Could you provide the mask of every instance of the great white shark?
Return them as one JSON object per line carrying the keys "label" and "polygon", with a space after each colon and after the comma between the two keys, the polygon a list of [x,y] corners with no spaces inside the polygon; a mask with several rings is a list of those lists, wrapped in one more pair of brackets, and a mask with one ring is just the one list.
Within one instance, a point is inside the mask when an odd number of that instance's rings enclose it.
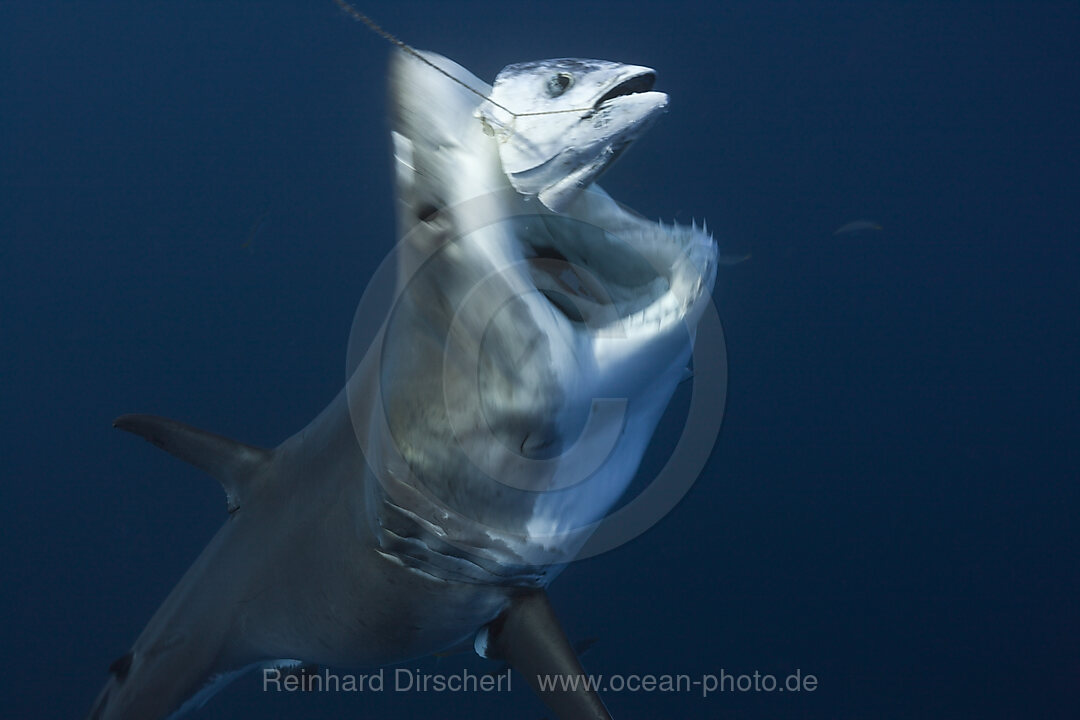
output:
{"label": "great white shark", "polygon": [[398,50],[391,61],[389,82],[399,238],[393,257],[396,286],[386,315],[361,351],[346,386],[309,425],[271,450],[250,446],[163,417],[124,415],[114,423],[217,477],[226,491],[228,519],[162,604],[128,652],[114,662],[89,718],[154,720],[191,707],[216,680],[260,664],[314,663],[340,667],[379,667],[466,644],[519,670],[561,720],[611,717],[593,690],[540,691],[537,675],[583,673],[543,590],[579,552],[596,521],[610,511],[631,481],[662,413],[686,373],[698,320],[710,298],[717,262],[716,244],[704,228],[658,224],[620,206],[592,181],[666,107],[667,96],[653,91],[651,69],[600,61],[563,59],[509,66],[491,87],[439,55]]}

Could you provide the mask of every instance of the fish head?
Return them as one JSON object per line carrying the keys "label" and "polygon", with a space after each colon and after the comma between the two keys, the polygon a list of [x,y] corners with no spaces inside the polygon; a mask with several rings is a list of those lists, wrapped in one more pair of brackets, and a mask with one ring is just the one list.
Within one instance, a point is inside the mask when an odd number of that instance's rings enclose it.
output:
{"label": "fish head", "polygon": [[496,77],[489,103],[480,106],[480,114],[499,141],[499,153],[506,176],[518,192],[537,196],[550,209],[561,212],[579,191],[594,181],[633,141],[640,137],[667,107],[668,95],[652,90],[657,76],[652,68],[602,60],[571,58],[560,58],[512,64],[504,68]]}

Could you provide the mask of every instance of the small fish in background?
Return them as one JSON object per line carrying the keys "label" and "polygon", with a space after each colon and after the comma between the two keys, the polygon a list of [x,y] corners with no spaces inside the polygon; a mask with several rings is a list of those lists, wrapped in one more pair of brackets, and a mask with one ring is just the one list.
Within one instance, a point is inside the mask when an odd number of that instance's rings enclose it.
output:
{"label": "small fish in background", "polygon": [[725,266],[734,266],[750,260],[752,257],[752,253],[748,251],[744,253],[736,253],[722,254],[718,255],[717,260],[718,265]]}
{"label": "small fish in background", "polygon": [[884,230],[882,226],[876,222],[869,220],[857,220],[846,223],[833,232],[834,236],[846,235],[870,231],[879,231]]}

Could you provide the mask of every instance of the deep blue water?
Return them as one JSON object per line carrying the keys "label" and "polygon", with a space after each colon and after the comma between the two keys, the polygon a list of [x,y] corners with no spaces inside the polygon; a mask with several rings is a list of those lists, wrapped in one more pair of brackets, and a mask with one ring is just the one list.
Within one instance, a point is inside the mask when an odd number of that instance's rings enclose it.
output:
{"label": "deep blue water", "polygon": [[[1080,5],[1072,2],[808,2],[793,3],[403,3],[365,8],[412,45],[444,53],[488,81],[509,62],[561,56],[599,57],[654,66],[670,112],[603,179],[611,194],[651,217],[706,218],[725,247],[753,257],[721,271],[715,295],[726,333],[730,379],[724,429],[709,465],[681,505],[651,531],[616,551],[573,566],[551,587],[554,601],[572,637],[599,637],[585,664],[597,673],[814,673],[820,685],[812,694],[607,694],[616,718],[1075,717],[1080,705],[1080,509],[1079,252]],[[5,717],[77,717],[87,711],[107,672],[226,516],[215,481],[109,426],[113,416],[132,411],[163,413],[256,444],[273,445],[306,424],[342,385],[350,321],[366,280],[394,239],[385,97],[386,44],[325,2],[145,3],[4,2],[0,4],[0,319],[2,389],[3,687]],[[262,693],[253,675],[232,685],[195,717],[540,717],[544,710],[520,682],[512,695],[287,695]],[[880,222],[881,230],[834,236],[834,229],[859,218]],[[412,664],[432,668],[485,667],[464,656]]]}

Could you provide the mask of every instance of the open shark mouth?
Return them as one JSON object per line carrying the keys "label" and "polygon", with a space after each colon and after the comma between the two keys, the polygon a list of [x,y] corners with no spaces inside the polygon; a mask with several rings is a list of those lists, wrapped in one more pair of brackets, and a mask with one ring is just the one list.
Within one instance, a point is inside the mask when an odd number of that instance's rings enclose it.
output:
{"label": "open shark mouth", "polygon": [[702,289],[712,286],[716,269],[716,245],[704,224],[688,226],[651,221],[619,205],[602,191],[590,189],[562,215],[541,214],[543,232],[524,234],[524,256],[530,259],[530,276],[537,290],[571,323],[586,325],[595,332],[656,332],[676,323],[684,323],[691,305],[701,296]]}

